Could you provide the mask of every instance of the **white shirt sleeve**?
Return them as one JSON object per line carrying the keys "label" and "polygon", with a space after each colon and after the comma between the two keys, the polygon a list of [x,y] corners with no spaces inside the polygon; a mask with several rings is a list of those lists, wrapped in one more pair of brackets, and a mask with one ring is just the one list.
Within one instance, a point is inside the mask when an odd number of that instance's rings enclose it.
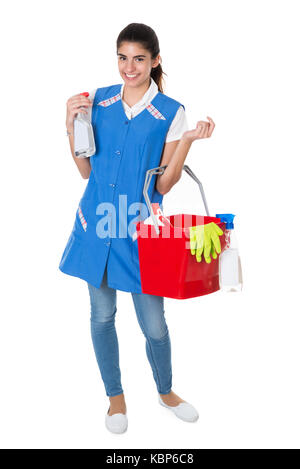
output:
{"label": "white shirt sleeve", "polygon": [[184,132],[188,130],[188,125],[185,111],[183,107],[184,106],[180,106],[174,118],[167,134],[165,142],[167,143],[173,141],[181,139],[182,136]]}

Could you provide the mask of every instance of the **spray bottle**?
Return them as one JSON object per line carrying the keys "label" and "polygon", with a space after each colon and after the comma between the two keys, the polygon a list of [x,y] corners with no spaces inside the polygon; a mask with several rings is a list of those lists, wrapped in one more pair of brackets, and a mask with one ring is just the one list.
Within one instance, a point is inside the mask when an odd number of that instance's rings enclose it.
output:
{"label": "spray bottle", "polygon": [[[93,129],[89,117],[84,113],[79,112],[74,120],[74,150],[76,158],[86,158],[91,156],[95,154],[96,150],[94,138]],[[88,92],[80,93],[88,98],[89,94]]]}
{"label": "spray bottle", "polygon": [[220,255],[219,264],[219,277],[221,290],[228,292],[241,292],[243,283],[242,278],[241,260],[239,254],[237,240],[234,228],[233,220],[236,215],[230,214],[217,214],[216,217],[221,219],[221,222],[226,222],[225,239],[226,244],[225,249]]}

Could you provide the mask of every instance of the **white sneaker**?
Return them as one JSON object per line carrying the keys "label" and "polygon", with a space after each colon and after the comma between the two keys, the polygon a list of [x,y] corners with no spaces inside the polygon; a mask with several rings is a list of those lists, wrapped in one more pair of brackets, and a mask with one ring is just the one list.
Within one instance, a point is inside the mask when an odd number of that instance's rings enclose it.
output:
{"label": "white sneaker", "polygon": [[105,417],[105,423],[106,427],[110,432],[115,433],[119,433],[117,434],[123,433],[127,430],[128,424],[127,411],[126,414],[121,413],[117,413],[110,416],[109,417],[108,412]]}
{"label": "white sneaker", "polygon": [[185,421],[190,422],[194,422],[199,419],[199,415],[196,409],[190,404],[186,402],[181,402],[179,405],[175,406],[169,406],[164,403],[160,396],[161,395],[158,395],[159,399],[159,403],[163,406],[173,411],[174,414],[179,418]]}

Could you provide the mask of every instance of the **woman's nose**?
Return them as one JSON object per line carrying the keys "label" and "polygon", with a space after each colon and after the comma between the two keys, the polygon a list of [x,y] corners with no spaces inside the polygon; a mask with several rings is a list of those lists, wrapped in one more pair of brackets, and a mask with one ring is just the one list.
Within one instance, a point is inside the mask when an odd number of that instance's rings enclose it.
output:
{"label": "woman's nose", "polygon": [[128,62],[127,62],[125,70],[129,73],[134,71],[135,69],[134,63]]}

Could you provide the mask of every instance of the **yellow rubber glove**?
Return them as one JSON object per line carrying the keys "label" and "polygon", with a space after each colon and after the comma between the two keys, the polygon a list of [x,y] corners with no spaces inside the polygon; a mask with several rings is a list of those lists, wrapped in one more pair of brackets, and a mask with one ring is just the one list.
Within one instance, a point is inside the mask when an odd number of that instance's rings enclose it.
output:
{"label": "yellow rubber glove", "polygon": [[207,263],[211,262],[211,255],[215,260],[217,257],[217,253],[219,254],[221,251],[221,246],[219,236],[223,235],[223,231],[213,222],[205,225],[200,225],[189,228],[190,232],[190,247],[192,255],[196,254],[197,263],[201,261],[202,252],[204,254],[204,258]]}

